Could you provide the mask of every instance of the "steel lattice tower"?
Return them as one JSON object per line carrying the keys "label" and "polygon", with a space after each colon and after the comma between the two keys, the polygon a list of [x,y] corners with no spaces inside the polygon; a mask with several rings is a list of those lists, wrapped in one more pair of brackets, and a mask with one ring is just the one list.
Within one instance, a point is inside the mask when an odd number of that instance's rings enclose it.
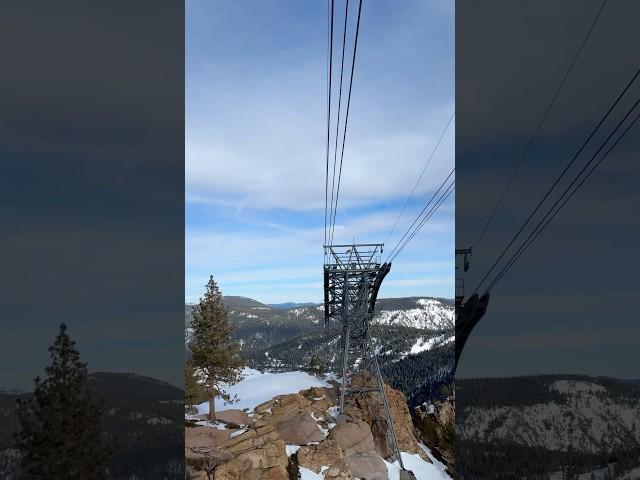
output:
{"label": "steel lattice tower", "polygon": [[[372,409],[373,421],[372,428],[377,428],[389,445],[401,468],[401,479],[415,478],[411,472],[404,469],[386,395],[379,365],[370,332],[370,324],[373,316],[377,295],[382,282],[391,267],[390,263],[381,264],[380,259],[383,249],[383,244],[355,244],[348,245],[325,245],[324,289],[325,326],[335,322],[342,325],[341,344],[341,361],[342,381],[339,407],[340,417],[344,421],[345,399],[352,400],[363,398],[369,405],[373,400],[379,403]],[[352,379],[357,374],[363,374],[368,380],[367,384],[361,385],[352,384]],[[375,412],[383,412],[383,418]]]}

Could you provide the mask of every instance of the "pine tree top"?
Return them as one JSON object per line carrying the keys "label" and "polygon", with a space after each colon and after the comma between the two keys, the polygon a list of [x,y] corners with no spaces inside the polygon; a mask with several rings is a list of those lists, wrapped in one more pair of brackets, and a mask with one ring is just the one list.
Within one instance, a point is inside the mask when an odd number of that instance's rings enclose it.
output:
{"label": "pine tree top", "polygon": [[43,379],[36,377],[33,397],[18,401],[18,414],[20,429],[16,436],[16,445],[22,454],[21,471],[26,478],[66,478],[71,479],[92,478],[99,479],[106,478],[107,467],[112,452],[105,439],[102,424],[102,410],[94,400],[87,386],[87,364],[83,363],[73,341],[68,337],[66,324],[61,324],[54,343],[49,349],[51,362],[45,369],[46,375]]}

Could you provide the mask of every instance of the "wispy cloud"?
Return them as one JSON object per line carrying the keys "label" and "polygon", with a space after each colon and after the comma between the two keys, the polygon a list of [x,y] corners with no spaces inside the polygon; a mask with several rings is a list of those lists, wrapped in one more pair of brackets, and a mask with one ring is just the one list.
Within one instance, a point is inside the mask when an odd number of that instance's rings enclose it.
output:
{"label": "wispy cloud", "polygon": [[[194,1],[187,6],[187,61],[186,188],[187,210],[186,245],[187,300],[197,298],[209,273],[218,278],[224,293],[251,296],[263,301],[320,300],[325,198],[326,74],[326,5],[281,1],[278,8],[258,2],[247,5]],[[453,9],[437,4],[412,1],[399,5],[365,4],[340,188],[340,199],[335,228],[335,241],[384,241],[453,109]],[[449,262],[453,248],[453,203],[451,199],[415,239],[392,270],[388,285],[389,295],[436,294],[444,296],[453,284],[429,278],[449,279],[454,269]],[[454,160],[454,128],[450,129],[390,242],[395,242],[452,167]],[[424,271],[400,268],[411,263],[426,265]],[[421,45],[422,55],[415,55],[416,45]],[[440,265],[433,272],[427,266]]]}

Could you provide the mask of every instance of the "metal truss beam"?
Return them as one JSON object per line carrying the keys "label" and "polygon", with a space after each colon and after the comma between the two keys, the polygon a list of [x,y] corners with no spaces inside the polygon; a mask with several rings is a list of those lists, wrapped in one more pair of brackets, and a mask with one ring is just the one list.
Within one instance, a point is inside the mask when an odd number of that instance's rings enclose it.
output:
{"label": "metal truss beam", "polygon": [[[325,326],[334,323],[342,324],[342,354],[341,358],[342,380],[339,408],[341,416],[345,411],[345,403],[347,399],[363,398],[368,402],[373,401],[371,395],[377,393],[385,419],[377,417],[372,420],[381,430],[403,472],[412,473],[405,470],[401,456],[379,365],[370,332],[370,326],[379,289],[383,280],[392,267],[390,263],[381,264],[380,259],[383,249],[383,244],[353,244],[349,245],[326,245],[324,271]],[[351,381],[357,374],[366,372],[371,378],[373,386],[351,386]],[[371,412],[377,412],[378,408],[371,408]]]}

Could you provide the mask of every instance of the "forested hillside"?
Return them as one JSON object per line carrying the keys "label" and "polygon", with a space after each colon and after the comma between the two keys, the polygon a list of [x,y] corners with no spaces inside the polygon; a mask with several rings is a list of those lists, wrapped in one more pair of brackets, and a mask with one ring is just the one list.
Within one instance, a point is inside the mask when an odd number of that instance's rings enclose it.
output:
{"label": "forested hillside", "polygon": [[[411,408],[433,398],[441,398],[452,388],[454,309],[453,300],[419,297],[378,299],[371,332],[383,373],[388,382],[405,393]],[[339,342],[340,332],[339,325],[324,326],[324,307],[317,305],[298,306],[290,308],[273,307],[248,298],[231,296],[223,298],[230,320],[234,327],[233,337],[241,344],[241,354],[251,367],[258,369],[281,370],[320,369],[326,371],[339,372],[340,347]],[[187,348],[190,336],[191,305],[185,305],[185,320]]]}
{"label": "forested hillside", "polygon": [[[467,478],[522,478],[529,479],[546,478],[553,473],[563,471],[566,479],[640,478],[640,473],[628,473],[640,466],[640,384],[617,379],[579,375],[541,375],[509,378],[461,379],[456,382],[458,457],[458,468]],[[489,464],[492,472],[501,472],[499,477],[486,474]]]}
{"label": "forested hillside", "polygon": [[[89,376],[88,386],[103,403],[105,411],[104,423],[115,452],[110,468],[110,479],[121,480],[134,478],[157,479],[180,479],[184,477],[183,445],[184,441],[184,394],[182,390],[165,382],[146,377],[130,374],[108,373],[94,373]],[[17,428],[16,401],[19,395],[0,393],[0,479],[13,479],[17,453],[13,446],[13,435]],[[19,396],[30,396],[28,392]]]}

